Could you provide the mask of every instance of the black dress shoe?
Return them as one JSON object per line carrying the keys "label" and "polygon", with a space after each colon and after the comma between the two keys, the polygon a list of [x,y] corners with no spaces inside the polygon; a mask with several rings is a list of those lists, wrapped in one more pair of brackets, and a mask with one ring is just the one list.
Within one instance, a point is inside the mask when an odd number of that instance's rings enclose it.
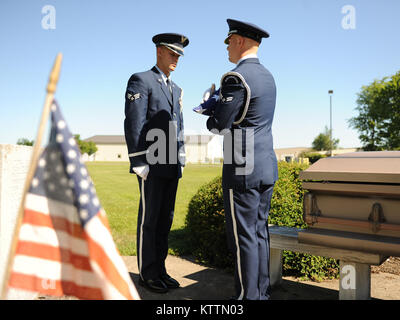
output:
{"label": "black dress shoe", "polygon": [[141,278],[139,278],[139,285],[140,285],[153,292],[158,293],[166,293],[168,292],[168,288],[166,284],[161,280],[159,279],[151,280],[144,280]]}
{"label": "black dress shoe", "polygon": [[173,289],[175,288],[179,288],[180,286],[179,282],[171,277],[167,274],[165,274],[160,277],[162,281],[166,284],[167,287]]}

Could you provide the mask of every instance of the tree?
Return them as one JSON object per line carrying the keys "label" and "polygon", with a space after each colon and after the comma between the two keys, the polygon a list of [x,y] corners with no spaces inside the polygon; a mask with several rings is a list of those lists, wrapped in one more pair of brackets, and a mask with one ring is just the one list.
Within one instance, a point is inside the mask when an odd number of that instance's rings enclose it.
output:
{"label": "tree", "polygon": [[82,154],[87,153],[89,156],[95,153],[98,149],[95,143],[91,141],[87,142],[88,141],[82,141],[79,134],[75,134],[74,137],[77,143]]}
{"label": "tree", "polygon": [[381,80],[376,80],[368,86],[363,86],[360,93],[358,94],[356,111],[360,112],[358,116],[354,117],[349,120],[349,126],[355,129],[359,132],[359,138],[363,145],[362,148],[366,151],[393,150],[400,150],[400,71],[390,77],[385,77]]}
{"label": "tree", "polygon": [[[324,150],[329,150],[331,149],[330,138],[331,134],[330,136],[331,131],[329,130],[327,126],[325,126],[325,129],[323,133],[321,133],[313,140],[312,145],[312,149],[319,151]],[[339,143],[339,139],[333,139],[332,137],[332,150],[336,149],[337,148]]]}
{"label": "tree", "polygon": [[17,145],[21,145],[32,146],[34,145],[34,140],[30,140],[26,138],[19,138],[17,142]]}

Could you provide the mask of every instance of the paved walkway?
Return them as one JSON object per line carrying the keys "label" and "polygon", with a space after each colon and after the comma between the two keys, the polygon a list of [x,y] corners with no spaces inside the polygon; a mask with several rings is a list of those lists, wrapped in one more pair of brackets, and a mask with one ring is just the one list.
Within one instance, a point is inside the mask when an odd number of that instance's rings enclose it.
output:
{"label": "paved walkway", "polygon": [[[182,288],[171,290],[165,294],[161,294],[153,293],[145,289],[138,284],[139,277],[136,256],[124,256],[123,258],[139,293],[142,299],[147,300],[224,300],[228,299],[234,295],[233,280],[233,275],[220,270],[203,266],[193,262],[190,258],[181,258],[174,256],[168,256],[166,263],[167,270],[169,274],[180,282]],[[276,300],[338,300],[339,279],[324,281],[319,283],[310,281],[299,281],[295,278],[291,277],[283,277],[283,282],[280,287],[273,289],[271,299]],[[396,275],[382,272],[380,273],[371,273],[371,295],[373,299],[396,300],[400,300],[400,275]]]}

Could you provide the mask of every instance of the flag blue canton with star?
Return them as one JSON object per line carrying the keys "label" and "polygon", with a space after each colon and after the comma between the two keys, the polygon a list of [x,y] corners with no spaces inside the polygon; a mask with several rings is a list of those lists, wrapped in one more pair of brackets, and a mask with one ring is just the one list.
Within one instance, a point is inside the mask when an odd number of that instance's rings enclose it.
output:
{"label": "flag blue canton with star", "polygon": [[93,183],[81,158],[81,154],[76,141],[69,129],[63,117],[58,105],[55,100],[51,108],[51,116],[52,124],[49,143],[39,159],[38,165],[29,192],[34,194],[43,195],[55,200],[75,205],[77,209],[82,226],[84,227],[87,222],[101,210],[101,207]]}

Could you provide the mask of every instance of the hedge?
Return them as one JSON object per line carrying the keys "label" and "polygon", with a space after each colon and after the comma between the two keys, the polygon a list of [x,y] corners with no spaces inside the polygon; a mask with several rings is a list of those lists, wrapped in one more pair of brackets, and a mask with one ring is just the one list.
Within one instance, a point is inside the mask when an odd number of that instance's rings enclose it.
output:
{"label": "hedge", "polygon": [[319,160],[319,159],[327,157],[325,154],[321,154],[317,152],[303,152],[299,155],[304,158],[308,158],[310,163],[312,164]]}
{"label": "hedge", "polygon": [[[200,262],[214,267],[225,268],[233,270],[234,260],[227,246],[225,227],[225,220],[221,182],[220,176],[200,188],[192,198],[188,206],[188,211],[185,222],[185,252],[189,252]],[[298,177],[300,171],[306,169],[307,165],[294,163],[279,162],[278,166],[279,172],[279,179],[274,187],[269,218],[269,222],[275,225],[302,228],[307,228],[302,218],[303,199],[304,191]],[[288,251],[283,251],[283,275],[290,275],[319,281],[328,278],[338,277],[338,261],[330,258],[320,257]]]}

